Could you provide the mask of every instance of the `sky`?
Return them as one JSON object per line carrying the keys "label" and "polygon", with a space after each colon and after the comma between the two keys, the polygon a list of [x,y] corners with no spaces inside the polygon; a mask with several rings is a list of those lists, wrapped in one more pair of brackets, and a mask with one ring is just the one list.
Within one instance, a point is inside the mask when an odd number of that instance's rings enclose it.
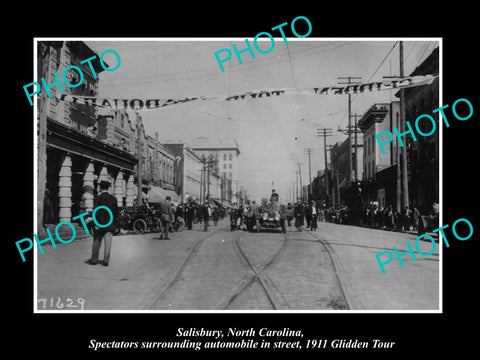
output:
{"label": "sky", "polygon": [[[299,89],[323,86],[336,86],[340,77],[351,76],[361,77],[362,82],[381,81],[383,76],[399,75],[399,44],[395,41],[362,41],[358,39],[330,40],[315,38],[288,38],[288,46],[282,38],[275,38],[273,51],[264,55],[254,49],[255,59],[247,52],[241,54],[242,65],[231,49],[234,43],[240,51],[245,48],[245,38],[220,39],[160,39],[156,41],[143,41],[130,37],[127,41],[84,41],[98,54],[109,49],[115,50],[121,58],[121,65],[117,70],[110,72],[104,71],[99,76],[99,96],[121,98],[180,98],[205,95],[217,95],[226,96],[245,91],[264,89],[291,88]],[[187,103],[141,113],[146,132],[152,136],[158,131],[160,141],[178,140],[189,143],[197,137],[203,136],[212,140],[229,138],[237,140],[240,147],[238,175],[239,186],[243,186],[251,198],[258,200],[269,195],[273,186],[280,195],[282,201],[288,201],[296,180],[299,161],[304,185],[309,182],[309,167],[306,149],[312,148],[310,167],[312,178],[324,167],[323,138],[317,136],[316,128],[332,128],[334,136],[327,138],[327,145],[342,141],[347,137],[336,130],[348,126],[348,95],[309,96],[304,94],[283,96],[232,102],[213,102],[208,101]],[[439,45],[437,41],[404,41],[404,71],[407,76]],[[352,113],[362,114],[375,103],[397,100],[392,90],[352,95]],[[226,48],[233,52],[231,60],[222,64],[226,70],[221,72],[214,53]],[[117,61],[112,53],[107,53],[104,60],[114,67]],[[258,42],[260,49],[268,50],[272,44],[267,37],[265,42]]]}

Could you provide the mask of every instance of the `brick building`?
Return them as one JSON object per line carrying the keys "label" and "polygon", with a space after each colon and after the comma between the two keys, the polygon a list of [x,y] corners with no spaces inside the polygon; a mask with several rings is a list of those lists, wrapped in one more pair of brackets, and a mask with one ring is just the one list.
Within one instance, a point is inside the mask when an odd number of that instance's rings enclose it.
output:
{"label": "brick building", "polygon": [[[48,224],[55,224],[62,221],[71,221],[73,217],[84,211],[79,206],[83,196],[87,211],[93,211],[93,199],[97,192],[100,180],[109,180],[112,184],[111,190],[128,180],[134,171],[137,160],[132,153],[101,140],[98,136],[98,115],[96,107],[62,101],[55,97],[61,92],[57,84],[49,89],[52,96],[48,98],[42,94],[38,99],[39,140],[38,153],[38,193],[39,229]],[[53,84],[56,80],[55,73],[62,74],[67,67],[74,65],[80,68],[84,75],[81,85],[77,85],[81,77],[72,68],[65,76],[71,84],[78,86],[74,87],[64,86],[64,93],[83,96],[97,96],[98,78],[94,77],[87,63],[83,64],[79,62],[97,55],[96,61],[91,62],[94,70],[97,74],[103,71],[98,60],[98,55],[83,42],[75,41],[59,42],[43,41],[38,43],[37,75],[39,79],[44,77],[46,84]]]}

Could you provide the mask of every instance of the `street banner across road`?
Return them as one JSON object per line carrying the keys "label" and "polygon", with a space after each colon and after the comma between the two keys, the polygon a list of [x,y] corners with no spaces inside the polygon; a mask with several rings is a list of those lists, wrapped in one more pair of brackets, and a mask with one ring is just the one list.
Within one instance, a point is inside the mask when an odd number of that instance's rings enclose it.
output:
{"label": "street banner across road", "polygon": [[431,84],[439,75],[426,75],[424,76],[418,76],[397,78],[376,82],[353,84],[339,87],[335,86],[307,88],[298,90],[290,88],[281,88],[249,91],[229,96],[219,95],[206,95],[174,99],[170,98],[113,98],[91,97],[63,94],[56,96],[59,100],[88,105],[109,110],[124,110],[143,111],[160,109],[169,106],[191,102],[208,101],[235,101],[256,99],[281,96],[286,95],[330,95],[355,94],[394,89],[400,89]]}

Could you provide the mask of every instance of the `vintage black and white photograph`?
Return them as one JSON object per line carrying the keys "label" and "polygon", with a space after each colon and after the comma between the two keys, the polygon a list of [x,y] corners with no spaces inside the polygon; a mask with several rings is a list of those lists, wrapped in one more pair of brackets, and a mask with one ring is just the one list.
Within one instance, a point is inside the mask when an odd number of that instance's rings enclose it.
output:
{"label": "vintage black and white photograph", "polygon": [[[320,38],[289,35],[287,39],[271,31],[273,37],[217,38],[35,38],[36,80],[24,88],[26,107],[33,103],[35,128],[35,204],[37,241],[17,244],[21,256],[34,252],[34,312],[440,312],[442,308],[441,198],[442,182],[441,139],[442,125],[442,38]],[[468,114],[468,104],[460,102],[443,110],[450,121]],[[298,33],[306,33],[298,20]]]}

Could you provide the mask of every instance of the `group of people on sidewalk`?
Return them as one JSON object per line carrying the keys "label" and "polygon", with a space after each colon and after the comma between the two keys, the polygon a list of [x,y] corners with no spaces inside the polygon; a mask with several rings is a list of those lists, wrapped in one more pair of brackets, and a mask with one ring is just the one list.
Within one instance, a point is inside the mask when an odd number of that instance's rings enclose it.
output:
{"label": "group of people on sidewalk", "polygon": [[406,205],[402,211],[394,210],[390,204],[384,208],[380,208],[374,204],[364,210],[364,214],[363,223],[368,227],[387,230],[400,231],[416,231],[420,235],[432,229],[438,228],[439,216],[439,204],[434,201],[430,213],[427,215],[422,215],[418,208],[415,206],[411,209]]}

